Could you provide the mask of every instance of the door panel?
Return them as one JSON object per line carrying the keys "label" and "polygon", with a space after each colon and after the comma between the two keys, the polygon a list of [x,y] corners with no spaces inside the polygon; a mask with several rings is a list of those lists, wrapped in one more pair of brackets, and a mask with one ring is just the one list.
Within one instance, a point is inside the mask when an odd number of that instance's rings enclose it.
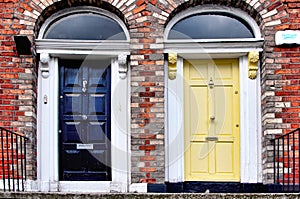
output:
{"label": "door panel", "polygon": [[216,99],[215,106],[215,117],[218,118],[222,118],[222,120],[215,120],[214,122],[216,130],[216,133],[220,135],[220,136],[227,135],[232,135],[233,130],[233,122],[234,120],[232,110],[231,110],[233,105],[232,94],[233,92],[232,87],[228,87],[224,86],[222,87],[215,87],[215,95]]}
{"label": "door panel", "polygon": [[239,157],[240,153],[239,142],[239,87],[238,60],[234,59],[227,59],[225,60],[193,60],[185,61],[184,66],[184,71],[185,83],[184,87],[185,103],[184,107],[185,131],[185,181],[240,181]]}
{"label": "door panel", "polygon": [[[207,88],[203,86],[199,86],[195,87],[192,87],[190,92],[194,94],[190,97],[191,103],[189,104],[191,113],[190,112],[191,118],[189,121],[191,130],[190,131],[192,135],[194,135],[203,136],[208,135],[209,126],[208,119],[209,115],[208,114],[208,97],[209,95],[207,91]],[[195,120],[192,118],[199,118],[199,120]],[[199,109],[200,111],[201,109],[201,115],[200,113]]]}
{"label": "door panel", "polygon": [[110,97],[111,93],[110,82],[110,61],[103,62],[103,61],[84,62],[80,60],[59,60],[60,74],[60,105],[59,126],[60,132],[59,136],[60,150],[60,174],[59,176],[60,180],[72,181],[81,180],[111,180],[110,155]]}
{"label": "door panel", "polygon": [[229,174],[234,172],[234,161],[233,163],[234,157],[231,155],[234,149],[233,143],[227,142],[216,143],[216,156],[217,154],[216,161],[216,173],[225,174],[225,173],[229,173]]}
{"label": "door panel", "polygon": [[191,166],[191,172],[193,173],[202,174],[200,173],[205,174],[209,172],[209,156],[207,155],[209,152],[209,147],[208,143],[202,142],[195,142],[191,144],[191,160],[193,160]]}

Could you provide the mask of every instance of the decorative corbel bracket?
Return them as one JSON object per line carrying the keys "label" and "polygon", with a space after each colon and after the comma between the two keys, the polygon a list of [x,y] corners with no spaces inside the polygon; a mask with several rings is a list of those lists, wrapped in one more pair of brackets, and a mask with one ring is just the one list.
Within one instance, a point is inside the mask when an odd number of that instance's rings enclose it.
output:
{"label": "decorative corbel bracket", "polygon": [[168,76],[170,80],[174,80],[176,78],[177,68],[177,53],[169,53],[168,56]]}
{"label": "decorative corbel bracket", "polygon": [[48,78],[49,76],[49,65],[50,57],[48,53],[41,53],[40,56],[40,66],[39,68],[41,72],[42,77],[44,78]]}
{"label": "decorative corbel bracket", "polygon": [[259,56],[259,52],[257,51],[252,51],[248,53],[248,77],[251,79],[255,79],[257,76],[258,66]]}
{"label": "decorative corbel bracket", "polygon": [[128,55],[124,53],[119,55],[118,56],[119,73],[119,76],[121,79],[125,79],[126,78],[128,69],[128,65],[127,61]]}

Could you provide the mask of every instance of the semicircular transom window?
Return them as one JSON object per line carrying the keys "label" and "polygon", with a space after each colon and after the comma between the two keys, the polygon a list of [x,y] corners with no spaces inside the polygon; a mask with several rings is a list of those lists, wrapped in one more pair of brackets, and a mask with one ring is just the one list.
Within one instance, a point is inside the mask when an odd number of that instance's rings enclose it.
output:
{"label": "semicircular transom window", "polygon": [[106,16],[102,15],[86,13],[79,14],[75,14],[62,18],[54,23],[47,29],[43,39],[57,39],[78,40],[126,40],[126,36],[122,28],[119,23],[112,19]]}
{"label": "semicircular transom window", "polygon": [[250,27],[247,23],[242,20],[230,15],[225,15],[221,13],[213,13],[209,14],[200,14],[187,17],[182,19],[176,23],[171,29],[168,35],[168,39],[224,39],[245,38],[254,38],[254,34]]}

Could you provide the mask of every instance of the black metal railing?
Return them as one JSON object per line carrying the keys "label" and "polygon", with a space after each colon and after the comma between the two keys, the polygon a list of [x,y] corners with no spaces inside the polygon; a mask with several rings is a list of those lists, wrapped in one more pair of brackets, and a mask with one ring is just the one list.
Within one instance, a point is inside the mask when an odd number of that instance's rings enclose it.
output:
{"label": "black metal railing", "polygon": [[4,191],[24,191],[26,187],[24,187],[26,179],[26,143],[28,139],[23,136],[6,129],[0,127],[0,140],[1,144],[0,149],[0,161],[1,163],[0,172],[2,179],[2,186],[0,182],[0,188]]}
{"label": "black metal railing", "polygon": [[278,137],[273,140],[274,144],[273,152],[274,156],[274,183],[277,187],[276,190],[282,192],[300,192],[300,160],[299,156],[300,152],[299,144],[300,132],[300,128],[299,128],[289,133],[282,135]]}

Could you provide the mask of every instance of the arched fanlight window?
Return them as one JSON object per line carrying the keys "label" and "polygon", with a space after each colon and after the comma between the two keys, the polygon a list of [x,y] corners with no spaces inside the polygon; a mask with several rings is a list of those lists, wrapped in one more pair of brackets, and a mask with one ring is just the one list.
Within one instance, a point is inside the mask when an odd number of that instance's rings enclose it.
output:
{"label": "arched fanlight window", "polygon": [[58,12],[49,17],[43,24],[39,32],[38,37],[35,41],[37,52],[49,54],[56,56],[63,54],[69,54],[72,50],[75,54],[90,55],[90,54],[97,55],[112,55],[129,54],[130,42],[130,36],[126,25],[120,17],[108,11],[98,8],[87,6],[80,6],[78,7],[65,9]]}
{"label": "arched fanlight window", "polygon": [[215,12],[217,13],[202,13],[186,17],[180,20],[172,26],[166,39],[224,39],[247,38],[255,38],[254,34],[251,28],[245,21],[227,13]]}
{"label": "arched fanlight window", "polygon": [[86,13],[77,13],[62,18],[58,20],[53,23],[46,29],[43,39],[56,39],[77,40],[125,40],[127,39],[124,31],[118,22],[106,16],[98,14]]}

